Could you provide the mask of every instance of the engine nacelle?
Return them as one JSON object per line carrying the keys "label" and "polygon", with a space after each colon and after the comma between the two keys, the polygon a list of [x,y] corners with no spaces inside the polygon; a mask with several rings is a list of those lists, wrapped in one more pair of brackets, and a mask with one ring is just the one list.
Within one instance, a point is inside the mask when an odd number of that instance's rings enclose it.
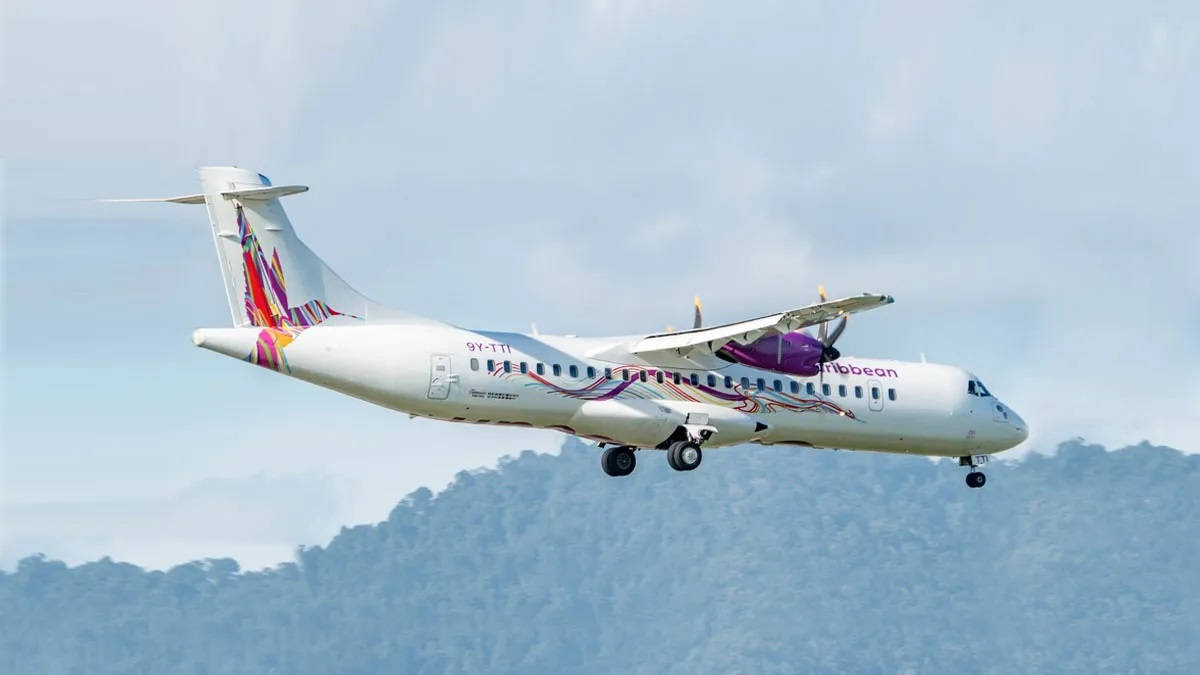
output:
{"label": "engine nacelle", "polygon": [[824,349],[818,340],[802,332],[795,332],[782,335],[774,335],[763,337],[749,344],[728,343],[717,352],[719,357],[755,368],[769,370],[786,374],[802,376],[812,376],[818,374]]}

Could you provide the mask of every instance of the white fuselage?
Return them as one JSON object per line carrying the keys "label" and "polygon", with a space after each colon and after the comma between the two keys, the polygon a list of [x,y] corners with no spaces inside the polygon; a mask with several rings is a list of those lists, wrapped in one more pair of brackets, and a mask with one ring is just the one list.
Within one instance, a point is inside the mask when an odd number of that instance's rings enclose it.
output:
{"label": "white fuselage", "polygon": [[[630,353],[631,338],[575,338],[463,329],[432,321],[375,325],[334,319],[302,331],[286,349],[286,362],[277,371],[393,409],[438,420],[556,429],[602,442],[648,448],[659,446],[683,423],[699,425],[714,430],[706,448],[749,442],[948,456],[987,454],[1011,448],[1027,437],[1027,427],[1017,414],[989,394],[977,395],[968,391],[974,376],[957,367],[844,356],[826,367],[821,377],[797,377],[723,361],[649,363]],[[198,329],[195,344],[241,359],[252,351],[261,331],[256,328]]]}

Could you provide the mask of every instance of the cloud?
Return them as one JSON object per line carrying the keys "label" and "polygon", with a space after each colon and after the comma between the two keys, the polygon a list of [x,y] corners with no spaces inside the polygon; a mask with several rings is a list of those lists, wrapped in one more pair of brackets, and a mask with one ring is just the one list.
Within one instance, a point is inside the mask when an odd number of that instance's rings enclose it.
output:
{"label": "cloud", "polygon": [[227,556],[234,551],[244,567],[257,568],[292,559],[294,547],[304,543],[324,543],[337,529],[352,487],[344,478],[304,475],[255,476],[242,479],[206,478],[167,498],[114,501],[55,501],[0,504],[6,528],[0,550],[0,567],[12,568],[20,557],[36,552],[75,564],[107,556],[155,568],[165,568],[184,560]]}

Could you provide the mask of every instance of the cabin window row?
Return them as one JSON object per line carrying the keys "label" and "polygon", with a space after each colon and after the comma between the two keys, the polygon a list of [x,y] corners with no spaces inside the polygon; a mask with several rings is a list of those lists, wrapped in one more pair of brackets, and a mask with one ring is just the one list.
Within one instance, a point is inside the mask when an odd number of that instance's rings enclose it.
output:
{"label": "cabin window row", "polygon": [[[621,380],[628,381],[633,377],[645,383],[651,376],[660,384],[669,379],[676,385],[686,381],[693,386],[700,386],[700,376],[696,373],[684,375],[679,372],[653,371],[642,370],[632,374],[630,369],[621,369],[620,374]],[[517,372],[526,375],[529,371],[528,363],[523,361],[515,364],[505,359],[499,367],[506,373]],[[801,394],[802,384],[794,380],[788,380],[787,388],[791,394]],[[871,386],[868,391],[871,399],[880,400],[883,394],[880,387]],[[566,371],[569,377],[576,378],[580,377],[580,368],[575,365],[568,365]],[[711,388],[717,387],[718,377],[712,373],[705,376],[706,385]],[[821,395],[828,397],[833,395],[833,385],[824,382],[821,386]],[[777,392],[784,392],[784,385],[782,379],[772,379],[771,388]],[[840,383],[837,387],[837,396],[845,398],[850,395],[848,386]],[[564,370],[561,364],[550,364],[550,370],[554,376],[561,377]],[[816,395],[817,386],[810,382],[803,385],[803,391],[808,395]],[[761,377],[754,380],[753,385],[759,391],[767,389],[766,379]],[[864,387],[856,384],[853,388],[853,397],[859,399],[864,398]],[[734,377],[724,376],[721,384],[727,389],[734,389]],[[534,363],[534,372],[539,375],[546,375],[546,363]],[[738,382],[743,390],[749,390],[752,385],[750,378],[742,377]],[[588,379],[597,377],[597,369],[588,365],[584,370]],[[895,388],[886,388],[887,400],[895,401],[897,397]],[[478,372],[480,365],[479,358],[470,358],[470,369]],[[495,360],[489,359],[486,363],[487,372],[495,372],[497,368]],[[604,379],[609,380],[614,378],[613,370],[607,367],[603,369]]]}

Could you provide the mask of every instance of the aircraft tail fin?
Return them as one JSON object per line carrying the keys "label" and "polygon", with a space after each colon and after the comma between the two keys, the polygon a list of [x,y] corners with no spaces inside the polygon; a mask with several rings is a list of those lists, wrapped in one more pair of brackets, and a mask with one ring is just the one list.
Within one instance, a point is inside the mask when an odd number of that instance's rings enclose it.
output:
{"label": "aircraft tail fin", "polygon": [[234,327],[262,327],[290,333],[337,317],[337,321],[357,320],[378,323],[441,323],[423,317],[378,305],[350,286],[298,238],[280,202],[280,198],[308,191],[303,185],[273,186],[265,175],[235,167],[202,167],[199,171],[203,191],[198,194],[161,198],[115,199],[101,200],[111,202],[160,202],[206,205]]}
{"label": "aircraft tail fin", "polygon": [[[337,315],[365,319],[373,303],[346,283],[298,238],[280,203],[280,198],[307,191],[306,186],[273,186],[263,174],[234,167],[205,167],[200,169],[203,196],[212,229],[234,326],[257,326],[273,328],[305,328]],[[178,203],[194,203],[191,196],[172,199]]]}

